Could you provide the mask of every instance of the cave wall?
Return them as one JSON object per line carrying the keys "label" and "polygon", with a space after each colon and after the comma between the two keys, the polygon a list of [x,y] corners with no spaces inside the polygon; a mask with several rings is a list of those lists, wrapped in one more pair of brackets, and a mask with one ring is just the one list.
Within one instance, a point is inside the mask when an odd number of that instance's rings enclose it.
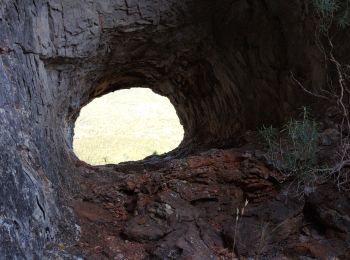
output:
{"label": "cave wall", "polygon": [[144,85],[169,98],[175,107],[186,132],[182,147],[191,145],[228,146],[237,142],[242,131],[248,128],[254,129],[262,123],[280,123],[307,99],[290,81],[289,74],[292,69],[309,79],[303,83],[311,88],[324,82],[322,60],[312,39],[313,24],[305,1],[241,1],[157,0],[136,1],[132,0],[71,1],[67,0],[0,0],[0,168],[0,255],[22,258],[42,257],[64,240],[65,245],[76,240],[79,233],[69,206],[69,193],[75,189],[74,176],[76,159],[71,151],[74,122],[81,107],[96,97],[118,89]]}
{"label": "cave wall", "polygon": [[325,66],[324,61],[316,41],[316,32],[315,19],[312,8],[307,1],[225,1],[214,13],[214,21],[215,29],[213,30],[215,45],[222,61],[226,68],[226,72],[230,77],[238,89],[241,102],[243,106],[242,110],[245,127],[255,129],[263,124],[281,124],[301,106],[311,101],[299,88],[291,78],[291,72],[309,89],[317,89],[324,86],[325,80],[324,76]]}

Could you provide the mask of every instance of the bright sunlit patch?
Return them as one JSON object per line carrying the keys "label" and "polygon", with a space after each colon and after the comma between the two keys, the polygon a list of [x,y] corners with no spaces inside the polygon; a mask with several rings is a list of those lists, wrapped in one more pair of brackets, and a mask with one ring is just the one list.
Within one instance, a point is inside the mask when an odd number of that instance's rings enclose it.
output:
{"label": "bright sunlit patch", "polygon": [[133,160],[139,160],[145,157],[156,153],[161,154],[175,149],[182,141],[184,132],[173,106],[167,98],[156,94],[149,89],[143,88],[131,88],[133,89],[120,90],[95,99],[82,109],[75,125],[73,146],[75,154],[82,160],[90,164],[95,165],[107,164]]}

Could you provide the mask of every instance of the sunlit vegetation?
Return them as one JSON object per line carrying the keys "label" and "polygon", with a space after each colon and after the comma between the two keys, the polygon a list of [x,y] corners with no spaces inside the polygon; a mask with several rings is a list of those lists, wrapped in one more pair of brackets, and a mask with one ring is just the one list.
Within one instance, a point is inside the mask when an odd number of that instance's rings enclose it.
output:
{"label": "sunlit vegetation", "polygon": [[160,154],[170,151],[177,147],[183,139],[183,129],[176,114],[175,109],[167,98],[156,94],[149,89],[141,88],[134,88],[126,90],[120,90],[95,99],[81,110],[80,115],[76,122],[74,140],[73,145],[76,155],[82,160],[93,165],[116,163],[133,160],[140,160],[149,155]]}

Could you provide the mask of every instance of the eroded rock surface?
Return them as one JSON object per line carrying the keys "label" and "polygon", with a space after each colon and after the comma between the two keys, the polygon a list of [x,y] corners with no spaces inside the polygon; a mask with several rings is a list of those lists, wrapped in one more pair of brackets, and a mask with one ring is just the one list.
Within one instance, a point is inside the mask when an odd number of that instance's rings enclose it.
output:
{"label": "eroded rock surface", "polygon": [[[230,222],[237,206],[247,198],[251,201],[247,213],[281,193],[277,175],[258,167],[244,166],[245,159],[230,158],[228,167],[203,165],[199,162],[172,161],[172,156],[180,157],[205,148],[231,147],[240,143],[240,138],[245,129],[255,129],[263,124],[280,123],[311,99],[290,80],[291,71],[308,90],[326,85],[324,59],[314,39],[315,28],[313,12],[306,1],[189,0],[0,0],[0,256],[4,258],[31,259],[74,258],[64,251],[79,241],[79,228],[73,213],[72,196],[79,191],[85,192],[75,206],[83,215],[79,218],[92,220],[92,228],[98,237],[101,230],[112,237],[101,246],[118,244],[118,232],[133,243],[135,255],[150,254],[161,257],[169,254],[186,256],[195,252],[200,257],[208,257],[215,254],[214,245],[224,254],[231,246],[222,244],[232,238]],[[133,165],[134,174],[121,170],[129,167],[116,167],[121,173],[111,168],[91,168],[91,176],[87,174],[88,167],[78,167],[72,149],[74,123],[81,108],[94,98],[112,91],[136,86],[148,87],[160,94],[168,97],[174,106],[184,127],[185,137],[180,147],[168,158],[160,158],[177,165],[173,170],[170,164],[143,174],[144,166]],[[246,254],[248,240],[243,239],[238,229],[237,254]],[[320,224],[331,218],[338,227],[347,219],[337,220],[337,213],[321,214]],[[342,44],[339,55],[348,64],[349,45]],[[261,216],[247,216],[241,225],[260,223]],[[218,208],[233,214],[229,219],[216,220]],[[319,239],[315,238],[315,246],[301,243],[300,250],[317,251]],[[295,226],[299,226],[298,207],[294,206],[290,210],[295,213]],[[346,33],[338,33],[335,41],[347,42]],[[131,223],[148,222],[148,230]],[[320,213],[328,208],[314,205],[313,210]],[[281,222],[277,215],[273,219],[272,228]],[[92,240],[84,251],[93,253]],[[209,221],[218,221],[218,227],[210,228]],[[80,187],[82,177],[86,178],[86,189]],[[153,241],[153,249],[146,248],[147,241]],[[192,237],[196,237],[196,246],[191,245]],[[91,206],[94,212],[83,211]],[[172,197],[171,192],[179,194],[177,198]],[[316,196],[307,203],[318,201]],[[187,237],[183,241],[176,237]]]}
{"label": "eroded rock surface", "polygon": [[[271,170],[251,154],[235,150],[212,150],[200,155],[171,161],[154,169],[144,166],[144,171],[134,172],[125,165],[122,173],[112,166],[102,167],[98,169],[80,165],[81,172],[80,179],[82,191],[75,197],[75,209],[81,222],[82,234],[79,249],[87,259],[231,259],[235,257],[259,257],[265,259],[295,259],[303,256],[324,259],[335,257],[346,259],[350,257],[349,239],[350,233],[350,198],[348,194],[340,193],[331,185],[320,186],[316,192],[302,198],[295,193],[295,186],[279,173]],[[239,219],[236,224],[237,208],[240,212]],[[249,203],[245,208],[246,199]]]}

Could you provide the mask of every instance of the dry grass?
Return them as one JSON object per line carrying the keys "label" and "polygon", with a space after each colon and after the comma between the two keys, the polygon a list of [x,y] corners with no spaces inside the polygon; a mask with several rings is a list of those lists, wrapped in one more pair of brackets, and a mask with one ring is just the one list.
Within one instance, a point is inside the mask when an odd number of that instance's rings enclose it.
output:
{"label": "dry grass", "polygon": [[136,88],[128,90],[121,90],[96,99],[82,109],[79,117],[76,123],[73,147],[76,154],[80,159],[93,165],[105,164],[133,160],[139,160],[154,153],[160,154],[170,151],[178,146],[183,137],[183,129],[176,114],[175,110],[168,99],[153,93],[150,89]]}

